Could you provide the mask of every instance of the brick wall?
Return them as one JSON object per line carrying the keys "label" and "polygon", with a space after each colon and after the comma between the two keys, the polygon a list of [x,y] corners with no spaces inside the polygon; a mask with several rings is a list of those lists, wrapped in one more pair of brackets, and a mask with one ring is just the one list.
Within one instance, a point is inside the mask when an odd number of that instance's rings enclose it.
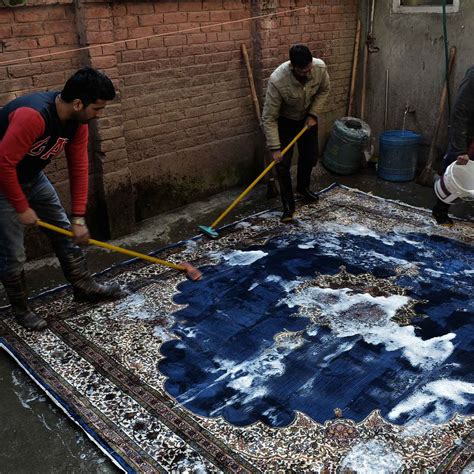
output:
{"label": "brick wall", "polygon": [[[289,45],[299,42],[307,44],[313,52],[327,62],[332,82],[331,98],[321,119],[322,135],[326,135],[334,117],[343,115],[346,108],[357,14],[357,0],[200,0],[186,1],[30,0],[27,7],[0,8],[0,62],[82,46],[103,44],[88,50],[28,61],[17,65],[0,66],[0,105],[17,95],[30,90],[58,88],[79,65],[88,64],[103,70],[113,79],[119,92],[119,98],[107,107],[105,116],[94,124],[90,148],[91,168],[91,213],[94,221],[108,224],[96,229],[107,235],[118,235],[131,230],[135,221],[248,181],[261,166],[262,142],[249,91],[246,70],[241,57],[241,44],[245,43],[252,61],[258,93],[262,104],[268,76],[276,66],[287,59]],[[67,204],[67,174],[63,160],[58,160],[48,168],[48,173],[59,188]],[[282,16],[277,13],[307,5],[309,9]],[[273,16],[251,21],[240,21],[252,16],[273,14]]]}
{"label": "brick wall", "polygon": [[128,39],[164,33],[172,33],[166,36],[128,42],[119,46],[117,55],[124,119],[124,132],[132,177],[137,198],[136,215],[141,218],[169,208],[171,203],[179,205],[227,188],[246,178],[254,171],[258,125],[254,116],[245,69],[242,64],[240,46],[243,41],[250,46],[250,22],[240,22],[189,31],[180,31],[246,18],[250,13],[248,3],[237,1],[172,1],[150,2],[118,3],[114,5],[114,33],[117,40]]}

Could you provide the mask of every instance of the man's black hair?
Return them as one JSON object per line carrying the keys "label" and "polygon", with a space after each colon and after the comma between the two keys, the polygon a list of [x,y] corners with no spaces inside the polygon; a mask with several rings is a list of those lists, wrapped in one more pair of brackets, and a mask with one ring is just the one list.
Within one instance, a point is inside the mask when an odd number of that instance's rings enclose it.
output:
{"label": "man's black hair", "polygon": [[92,103],[94,103],[98,100],[103,100],[105,101],[114,99],[116,94],[112,81],[103,73],[90,67],[86,67],[79,70],[67,80],[61,93],[61,97],[65,102],[69,103],[76,99],[80,99],[85,107]]}
{"label": "man's black hair", "polygon": [[311,52],[307,46],[300,44],[296,44],[291,47],[289,51],[289,56],[291,64],[295,67],[303,68],[309,65],[312,61],[313,57]]}

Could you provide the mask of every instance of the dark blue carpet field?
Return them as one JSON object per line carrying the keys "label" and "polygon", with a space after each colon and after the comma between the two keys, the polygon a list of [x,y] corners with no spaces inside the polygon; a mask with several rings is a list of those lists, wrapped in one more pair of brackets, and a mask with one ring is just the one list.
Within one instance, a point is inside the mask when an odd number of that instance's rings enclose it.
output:
{"label": "dark blue carpet field", "polygon": [[[297,410],[322,423],[334,416],[334,408],[342,408],[344,416],[360,422],[377,408],[387,420],[402,424],[419,417],[435,423],[447,421],[455,412],[466,414],[472,412],[474,401],[473,343],[474,339],[473,299],[474,253],[472,247],[440,237],[390,233],[382,236],[355,228],[321,232],[310,236],[298,234],[274,239],[264,245],[222,254],[220,266],[203,268],[206,278],[198,283],[182,283],[174,301],[188,306],[175,314],[177,322],[173,330],[182,339],[167,342],[160,350],[165,357],[158,369],[168,377],[166,388],[178,401],[194,412],[207,417],[223,416],[229,423],[245,426],[260,420],[275,428],[291,424]],[[332,277],[328,288],[306,284],[316,275]],[[397,322],[397,314],[411,306],[410,321]],[[362,288],[357,278],[364,275],[371,281]],[[344,281],[344,274],[349,274],[354,281]],[[376,289],[388,282],[384,292]]]}

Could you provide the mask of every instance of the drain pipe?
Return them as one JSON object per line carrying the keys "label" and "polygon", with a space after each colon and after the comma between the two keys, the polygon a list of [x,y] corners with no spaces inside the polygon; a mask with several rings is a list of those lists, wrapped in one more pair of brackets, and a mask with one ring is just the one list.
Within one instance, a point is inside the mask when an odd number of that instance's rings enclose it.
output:
{"label": "drain pipe", "polygon": [[375,0],[368,0],[371,1],[370,12],[370,18],[369,29],[367,39],[367,41],[369,53],[375,53],[379,52],[379,47],[375,46],[375,42],[374,27],[375,5]]}
{"label": "drain pipe", "polygon": [[360,119],[365,120],[366,93],[367,87],[367,81],[368,59],[369,53],[375,53],[379,52],[379,48],[374,45],[375,40],[374,29],[375,5],[375,0],[367,0],[368,21],[367,36],[364,51],[362,82],[361,102],[360,113]]}

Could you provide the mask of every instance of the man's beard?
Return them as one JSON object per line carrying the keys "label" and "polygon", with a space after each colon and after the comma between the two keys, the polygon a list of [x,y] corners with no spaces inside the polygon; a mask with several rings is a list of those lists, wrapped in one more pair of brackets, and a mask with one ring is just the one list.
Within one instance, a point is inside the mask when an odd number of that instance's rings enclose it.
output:
{"label": "man's beard", "polygon": [[308,77],[306,76],[301,76],[293,72],[293,73],[295,77],[300,83],[304,84],[308,81]]}
{"label": "man's beard", "polygon": [[306,84],[308,81],[308,76],[299,76],[295,74],[296,79],[300,82],[302,83],[300,84]]}

